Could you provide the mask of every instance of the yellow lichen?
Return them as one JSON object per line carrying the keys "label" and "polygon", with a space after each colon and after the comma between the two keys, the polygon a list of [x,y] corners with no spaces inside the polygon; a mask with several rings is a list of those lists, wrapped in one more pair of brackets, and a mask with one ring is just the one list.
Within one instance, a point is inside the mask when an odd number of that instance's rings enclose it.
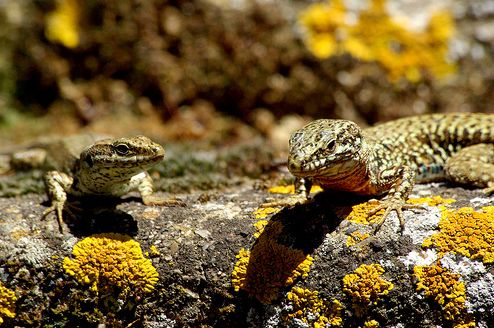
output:
{"label": "yellow lichen", "polygon": [[423,291],[426,296],[434,299],[435,302],[439,304],[444,312],[445,319],[452,321],[455,325],[464,325],[464,327],[474,327],[475,323],[468,316],[466,312],[465,305],[466,296],[464,283],[459,280],[460,276],[459,274],[452,273],[439,265],[434,264],[430,266],[414,266],[414,273],[417,278],[417,291]]}
{"label": "yellow lichen", "polygon": [[364,323],[364,328],[375,328],[379,327],[379,323],[375,320],[370,320],[365,322]]}
{"label": "yellow lichen", "polygon": [[[268,189],[269,194],[270,193],[285,194],[295,194],[295,188],[293,184],[292,185],[280,186],[275,186]],[[310,193],[315,193],[319,192],[323,190],[320,186],[316,185],[312,185]]]}
{"label": "yellow lichen", "polygon": [[384,209],[379,211],[375,214],[370,216],[369,212],[376,207],[380,203],[376,202],[368,201],[370,202],[366,202],[352,206],[352,210],[350,214],[345,218],[348,220],[355,223],[362,224],[370,224],[380,220],[384,214],[385,210]]}
{"label": "yellow lichen", "polygon": [[265,227],[268,223],[270,221],[266,220],[260,220],[255,223],[254,224],[255,229],[256,227],[256,232],[254,233],[254,237],[257,238],[263,233]]}
{"label": "yellow lichen", "polygon": [[46,15],[46,25],[45,32],[47,39],[53,42],[58,42],[69,48],[74,48],[78,46],[79,42],[79,20],[80,10],[77,0],[58,0],[54,11]]}
{"label": "yellow lichen", "polygon": [[158,248],[154,245],[152,245],[151,247],[150,245],[150,250],[149,252],[150,256],[156,257],[161,255],[161,254]]}
{"label": "yellow lichen", "polygon": [[327,58],[341,51],[341,47],[337,39],[337,35],[339,31],[344,29],[348,26],[345,22],[347,13],[342,1],[340,0],[334,0],[328,3],[316,3],[308,7],[300,16],[300,22],[306,27],[308,34],[306,42],[309,49],[317,58]]}
{"label": "yellow lichen", "polygon": [[[360,224],[371,224],[377,222],[379,222],[384,214],[385,210],[383,209],[379,211],[373,215],[369,215],[369,212],[379,205],[379,202],[375,201],[370,201],[352,206],[352,210],[349,215],[345,218],[352,222]],[[455,199],[444,199],[438,195],[433,197],[415,198],[411,198],[407,200],[407,203],[412,204],[427,204],[430,206],[438,206],[442,210],[446,209],[445,205],[455,202]]]}
{"label": "yellow lichen", "polygon": [[353,246],[370,237],[370,234],[368,233],[362,233],[359,231],[353,231],[347,238],[346,244],[348,248],[349,247]]}
{"label": "yellow lichen", "polygon": [[435,246],[438,250],[439,255],[441,256],[449,252],[457,253],[473,259],[477,259],[481,260],[485,263],[490,263],[494,262],[494,209],[491,207],[486,207],[482,213],[471,208],[462,208],[455,210],[447,210],[443,212],[439,225],[440,231],[423,241],[423,247],[428,247]]}
{"label": "yellow lichen", "polygon": [[66,257],[63,261],[63,267],[67,273],[75,278],[79,283],[90,285],[92,291],[99,292],[111,287],[116,287],[122,291],[147,292],[152,291],[158,280],[158,274],[150,260],[144,257],[139,243],[127,236],[127,235],[109,233],[105,234],[98,234],[85,238],[77,243],[74,247],[72,253],[73,259]]}
{"label": "yellow lichen", "polygon": [[363,264],[354,271],[354,273],[348,274],[343,278],[343,291],[352,298],[354,307],[359,316],[363,314],[363,310],[368,306],[372,304],[375,305],[381,297],[387,295],[391,289],[395,286],[390,282],[381,277],[381,276],[385,271],[380,264]]}
{"label": "yellow lichen", "polygon": [[434,197],[413,198],[408,199],[407,203],[412,204],[426,204],[429,206],[440,206],[440,207],[441,208],[445,208],[441,205],[447,205],[456,202],[456,200],[452,199],[445,199],[440,196],[432,196]]}
{"label": "yellow lichen", "polygon": [[287,298],[290,302],[292,306],[291,312],[287,315],[286,319],[296,318],[308,325],[316,328],[330,326],[342,326],[342,311],[343,307],[340,301],[335,299],[332,303],[322,299],[318,296],[318,292],[298,287],[293,287],[290,292],[287,293]]}
{"label": "yellow lichen", "polygon": [[254,213],[255,218],[258,219],[264,219],[270,215],[278,213],[281,209],[282,208],[267,207],[265,208],[258,208]]}
{"label": "yellow lichen", "polygon": [[347,17],[355,14],[348,11],[342,0],[332,0],[328,3],[318,3],[310,5],[300,16],[300,22],[305,28],[307,34],[305,41],[308,48],[314,55],[320,58],[324,58],[347,53],[360,60],[379,63],[388,73],[388,78],[394,82],[403,77],[412,82],[417,82],[422,79],[425,70],[433,76],[441,78],[456,71],[456,66],[448,60],[448,43],[454,32],[454,22],[452,14],[446,11],[438,11],[432,15],[426,28],[422,31],[412,31],[407,28],[407,22],[400,22],[390,16],[386,9],[386,0],[370,0],[370,5],[360,13],[354,23],[350,24]]}
{"label": "yellow lichen", "polygon": [[3,317],[15,318],[15,303],[17,299],[14,292],[11,290],[7,288],[0,282],[0,326],[4,321]]}
{"label": "yellow lichen", "polygon": [[280,289],[294,284],[297,279],[307,277],[313,258],[309,255],[304,254],[302,250],[292,248],[278,243],[277,239],[282,231],[283,225],[279,222],[271,222],[270,221],[265,228],[251,251],[242,248],[236,256],[237,261],[232,272],[232,285],[236,291],[243,290],[255,297],[262,302],[269,303],[276,299]]}

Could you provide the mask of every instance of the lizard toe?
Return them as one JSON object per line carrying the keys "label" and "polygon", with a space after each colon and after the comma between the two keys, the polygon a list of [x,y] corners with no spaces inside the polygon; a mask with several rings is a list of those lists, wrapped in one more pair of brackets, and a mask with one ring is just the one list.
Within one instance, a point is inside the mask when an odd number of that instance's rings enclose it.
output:
{"label": "lizard toe", "polygon": [[390,198],[379,202],[377,206],[368,212],[368,217],[376,215],[379,211],[384,210],[384,214],[374,222],[372,224],[374,228],[374,233],[378,232],[392,211],[396,212],[399,220],[400,226],[401,231],[403,232],[405,224],[403,210],[416,209],[425,210],[425,207],[419,204],[409,204],[404,201],[405,200],[399,199]]}

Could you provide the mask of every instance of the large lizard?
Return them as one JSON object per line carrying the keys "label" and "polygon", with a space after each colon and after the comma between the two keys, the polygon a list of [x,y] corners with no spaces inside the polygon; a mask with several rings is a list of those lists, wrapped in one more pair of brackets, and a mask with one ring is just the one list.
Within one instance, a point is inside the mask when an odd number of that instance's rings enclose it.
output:
{"label": "large lizard", "polygon": [[[322,119],[314,121],[292,134],[289,147],[288,169],[296,178],[297,189],[308,194],[312,182],[319,184],[325,189],[345,191],[357,194],[375,196],[386,196],[370,214],[374,214],[381,209],[385,209],[385,214],[377,224],[377,230],[391,211],[396,211],[402,228],[404,224],[402,209],[417,207],[406,203],[414,183],[447,180],[464,185],[485,188],[485,192],[492,192],[494,188],[494,114],[456,113],[454,114],[433,114],[410,117],[387,122],[368,128],[362,129],[351,121]],[[300,201],[300,197],[272,203],[266,205],[284,205]]]}

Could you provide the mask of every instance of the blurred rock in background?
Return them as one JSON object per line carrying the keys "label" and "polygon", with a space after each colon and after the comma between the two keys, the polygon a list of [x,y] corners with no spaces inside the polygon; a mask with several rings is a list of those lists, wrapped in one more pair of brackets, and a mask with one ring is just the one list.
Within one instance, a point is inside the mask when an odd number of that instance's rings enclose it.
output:
{"label": "blurred rock in background", "polygon": [[[83,2],[78,0],[34,1],[1,1],[0,6],[0,39],[3,46],[0,52],[0,121],[8,125],[19,112],[52,116],[68,130],[92,124],[107,117],[152,116],[154,121],[169,120],[185,108],[194,111],[194,106],[208,103],[213,109],[251,123],[253,113],[261,108],[271,112],[276,119],[288,114],[298,114],[313,117],[342,117],[366,124],[412,114],[453,111],[490,111],[493,94],[494,63],[492,54],[494,41],[494,7],[490,1],[436,1],[368,0],[364,1],[336,0],[311,3],[300,1],[146,1],[132,0]],[[199,132],[187,133],[195,138]]]}

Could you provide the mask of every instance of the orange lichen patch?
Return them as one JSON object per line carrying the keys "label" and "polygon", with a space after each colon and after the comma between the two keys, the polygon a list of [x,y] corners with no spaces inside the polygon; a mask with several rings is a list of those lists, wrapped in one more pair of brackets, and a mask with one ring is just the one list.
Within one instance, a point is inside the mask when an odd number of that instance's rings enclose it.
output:
{"label": "orange lichen patch", "polygon": [[459,280],[460,275],[453,273],[437,264],[429,266],[418,266],[414,267],[414,273],[417,278],[417,291],[423,291],[426,296],[434,299],[441,307],[444,312],[445,319],[452,321],[457,325],[463,325],[463,327],[474,327],[475,323],[467,315],[465,307],[465,284]]}
{"label": "orange lichen patch", "polygon": [[17,299],[14,292],[11,290],[7,288],[0,282],[0,325],[4,322],[3,317],[15,318],[15,303]]}
{"label": "orange lichen patch", "polygon": [[351,297],[353,301],[354,308],[359,316],[363,314],[363,310],[370,304],[376,305],[381,297],[387,295],[394,286],[392,283],[382,278],[381,276],[385,271],[380,264],[362,264],[353,273],[346,275],[343,279],[343,291]]}
{"label": "orange lichen patch", "polygon": [[371,216],[369,214],[370,211],[376,207],[380,203],[372,201],[368,201],[370,202],[366,202],[352,206],[352,210],[350,214],[345,218],[348,220],[360,224],[369,224],[380,221],[385,211],[384,209],[379,211],[375,214]]}
{"label": "orange lichen patch", "polygon": [[443,212],[439,225],[440,231],[423,241],[423,247],[428,247],[435,246],[438,250],[439,255],[441,256],[449,252],[457,253],[473,259],[479,259],[486,263],[490,263],[494,262],[494,209],[490,207],[484,208],[484,212],[478,212],[471,208],[462,208],[455,210],[447,210]]}
{"label": "orange lichen patch", "polygon": [[348,248],[349,247],[353,246],[370,237],[370,234],[368,233],[362,233],[359,231],[353,231],[347,238],[346,244]]}
{"label": "orange lichen patch", "polygon": [[[283,186],[275,186],[268,189],[269,194],[270,193],[285,194],[295,194],[295,188],[293,184],[289,185]],[[313,185],[311,188],[311,193],[316,193],[324,190],[318,185]]]}
{"label": "orange lichen patch", "polygon": [[58,0],[54,11],[46,15],[46,23],[45,34],[49,41],[60,43],[69,48],[74,48],[78,46],[79,42],[79,21],[80,9],[77,0]]}
{"label": "orange lichen patch", "polygon": [[112,287],[116,287],[124,292],[133,291],[151,292],[158,280],[158,274],[150,260],[144,257],[139,243],[127,236],[127,235],[108,233],[106,234],[98,234],[85,238],[77,243],[74,247],[72,253],[73,259],[66,257],[63,261],[63,267],[68,274],[74,277],[79,283],[90,285],[92,290],[96,292],[100,292]]}
{"label": "orange lichen patch", "polygon": [[399,22],[390,16],[386,8],[386,0],[370,0],[370,5],[360,13],[355,23],[349,23],[346,17],[356,14],[347,10],[342,0],[332,0],[328,3],[317,3],[309,6],[301,15],[299,20],[306,30],[306,37],[305,42],[309,50],[318,58],[326,58],[347,53],[360,60],[379,63],[388,73],[388,77],[393,83],[403,77],[412,82],[420,82],[425,71],[436,77],[440,78],[452,73],[456,70],[456,66],[448,60],[448,43],[455,30],[453,15],[446,11],[438,11],[432,15],[426,28],[422,31],[415,32],[408,29],[407,22]]}
{"label": "orange lichen patch", "polygon": [[263,303],[269,303],[276,299],[280,289],[294,284],[297,279],[307,277],[313,258],[302,251],[278,243],[277,240],[284,227],[280,222],[270,222],[265,228],[251,251],[242,248],[236,256],[237,260],[232,273],[232,285],[236,291],[243,290],[255,297]]}
{"label": "orange lichen patch", "polygon": [[286,321],[295,317],[311,327],[315,327],[338,326],[342,326],[342,311],[343,307],[340,301],[335,299],[332,303],[322,299],[318,296],[318,292],[307,289],[297,287],[293,287],[290,292],[287,293],[287,299],[291,302],[292,307],[291,313],[287,314]]}
{"label": "orange lichen patch", "polygon": [[258,208],[254,213],[255,218],[258,219],[264,219],[270,215],[278,213],[280,210],[281,212],[281,208],[267,207],[265,208]]}

